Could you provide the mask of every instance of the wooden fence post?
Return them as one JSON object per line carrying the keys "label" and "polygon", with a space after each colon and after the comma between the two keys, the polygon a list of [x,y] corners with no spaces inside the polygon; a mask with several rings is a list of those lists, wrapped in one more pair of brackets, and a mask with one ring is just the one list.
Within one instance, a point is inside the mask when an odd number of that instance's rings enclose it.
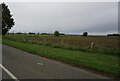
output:
{"label": "wooden fence post", "polygon": [[90,50],[92,50],[93,46],[94,43],[92,42],[91,41]]}

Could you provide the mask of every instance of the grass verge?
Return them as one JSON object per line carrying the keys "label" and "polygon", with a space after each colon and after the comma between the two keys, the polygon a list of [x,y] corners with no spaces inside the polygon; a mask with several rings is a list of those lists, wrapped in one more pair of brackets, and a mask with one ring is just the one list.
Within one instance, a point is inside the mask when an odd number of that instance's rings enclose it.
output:
{"label": "grass verge", "polygon": [[43,57],[45,57],[58,60],[63,62],[69,64],[80,67],[87,67],[85,68],[93,69],[97,71],[109,74],[109,75],[118,76],[118,58],[117,56],[113,56],[101,53],[92,53],[80,51],[63,49],[59,48],[53,48],[45,45],[39,44],[30,43],[17,41],[15,40],[3,39],[2,43],[7,45],[15,47],[25,51],[39,55]]}
{"label": "grass verge", "polygon": [[21,40],[19,37],[17,38],[5,36],[2,38],[6,39],[10,39],[9,40],[15,41],[15,40],[20,42],[27,43],[36,44],[48,46],[54,48],[58,48],[70,50],[75,51],[82,51],[88,53],[86,52],[93,53],[103,53],[109,55],[115,56],[119,56],[120,55],[119,51],[120,53],[120,50],[119,50],[115,48],[105,48],[101,47],[103,48],[99,47],[94,47],[91,51],[89,48],[80,46],[79,47],[73,46],[67,46],[60,44],[54,44],[50,42],[44,42],[36,41],[35,39],[33,40],[25,40],[25,38],[21,38]]}

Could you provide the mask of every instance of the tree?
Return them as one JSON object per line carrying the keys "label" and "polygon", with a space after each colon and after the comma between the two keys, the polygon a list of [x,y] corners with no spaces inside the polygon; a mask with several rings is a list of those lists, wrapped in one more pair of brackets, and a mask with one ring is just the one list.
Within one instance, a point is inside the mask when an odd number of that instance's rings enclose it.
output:
{"label": "tree", "polygon": [[88,34],[89,33],[85,32],[84,31],[83,36],[87,36]]}
{"label": "tree", "polygon": [[15,24],[14,19],[13,19],[9,9],[8,10],[8,6],[4,3],[2,3],[2,35],[5,35]]}
{"label": "tree", "polygon": [[55,34],[53,35],[58,37],[59,35],[59,31],[55,31],[54,33]]}

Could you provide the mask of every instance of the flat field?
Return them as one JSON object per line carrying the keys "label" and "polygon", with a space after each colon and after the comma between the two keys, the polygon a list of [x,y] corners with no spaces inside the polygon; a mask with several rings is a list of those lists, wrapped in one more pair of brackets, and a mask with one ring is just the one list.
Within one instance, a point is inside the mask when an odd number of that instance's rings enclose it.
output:
{"label": "flat field", "polygon": [[118,47],[118,37],[116,36],[91,36],[85,37],[78,35],[64,35],[57,37],[56,37],[52,35],[36,35],[20,34],[8,34],[5,36],[12,38],[20,40],[24,40],[38,42],[47,42],[55,44],[61,44],[67,46],[83,47],[88,47],[91,43],[92,42],[94,43],[93,47],[106,48],[113,48],[117,49]]}

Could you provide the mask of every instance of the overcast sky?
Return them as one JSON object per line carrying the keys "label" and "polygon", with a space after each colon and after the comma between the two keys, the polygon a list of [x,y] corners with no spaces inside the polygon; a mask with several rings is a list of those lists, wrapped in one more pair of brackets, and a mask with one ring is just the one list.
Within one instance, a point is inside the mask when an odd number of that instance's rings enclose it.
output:
{"label": "overcast sky", "polygon": [[87,32],[90,34],[97,34],[104,35],[108,33],[118,33],[118,3],[112,2],[102,2],[104,3],[96,2],[56,2],[16,2],[7,2],[8,5],[12,13],[15,20],[15,26],[9,31],[12,32],[32,32],[41,33],[43,32],[52,33],[56,30],[65,33],[82,34],[83,32]]}

